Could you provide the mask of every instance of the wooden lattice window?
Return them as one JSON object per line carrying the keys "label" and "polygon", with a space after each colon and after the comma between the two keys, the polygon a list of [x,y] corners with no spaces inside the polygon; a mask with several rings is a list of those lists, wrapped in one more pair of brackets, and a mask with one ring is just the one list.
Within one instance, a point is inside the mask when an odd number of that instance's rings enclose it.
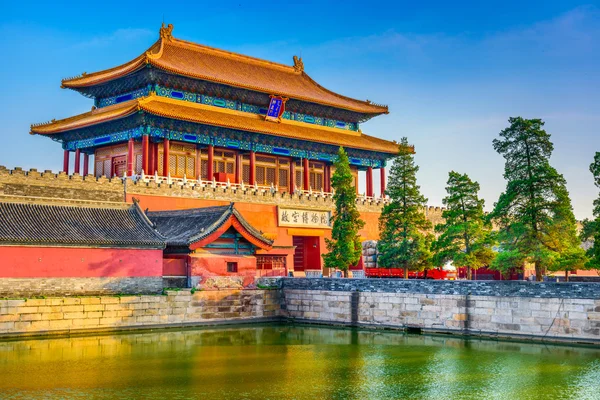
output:
{"label": "wooden lattice window", "polygon": [[303,175],[302,170],[304,169],[300,166],[296,166],[295,173],[295,185],[300,189],[304,189],[303,185],[304,185],[303,179]]}
{"label": "wooden lattice window", "polygon": [[[134,167],[135,174],[141,174],[142,168],[142,154],[136,154],[135,159],[135,169]],[[148,171],[144,171],[145,173]]]}
{"label": "wooden lattice window", "polygon": [[[235,153],[231,151],[219,150],[214,150],[213,155],[213,173],[225,173],[230,181],[233,182],[235,178],[234,174],[235,172]],[[208,177],[208,156],[207,152],[202,152],[201,157],[201,169],[202,179],[207,180],[212,180],[212,177]]]}
{"label": "wooden lattice window", "polygon": [[263,166],[256,166],[255,169],[255,175],[256,183],[260,185],[264,185],[265,183],[265,167]]}
{"label": "wooden lattice window", "polygon": [[104,161],[103,175],[107,177],[111,177],[112,173],[111,168],[111,160],[109,159]]}
{"label": "wooden lattice window", "polygon": [[249,164],[246,164],[242,166],[242,179],[245,184],[250,184],[249,179],[250,181],[250,168]]}
{"label": "wooden lattice window", "polygon": [[[196,149],[194,145],[180,144],[171,142],[169,149],[169,173],[172,177],[181,178],[185,176],[190,179],[196,179],[196,174],[195,168],[196,162]],[[164,155],[163,147],[161,146],[159,150],[158,170],[162,175]]]}
{"label": "wooden lattice window", "polygon": [[278,184],[280,188],[286,188],[289,184],[289,177],[288,179],[289,174],[289,170],[287,169],[280,168],[279,171],[279,177]]}
{"label": "wooden lattice window", "polygon": [[208,180],[208,160],[206,159],[202,159],[201,162],[201,176],[203,180]]}
{"label": "wooden lattice window", "polygon": [[120,144],[118,145],[108,146],[96,150],[94,156],[95,161],[94,162],[95,169],[94,174],[97,177],[105,176],[112,177],[113,173],[113,159],[117,157],[127,156],[128,144]]}
{"label": "wooden lattice window", "polygon": [[309,162],[309,181],[310,187],[314,190],[319,191],[323,189],[324,173],[324,164],[316,162]]}
{"label": "wooden lattice window", "polygon": [[311,172],[310,175],[310,187],[314,190],[319,191],[323,189],[323,175],[324,174],[320,173]]}
{"label": "wooden lattice window", "polygon": [[256,257],[257,269],[260,270],[283,269],[286,267],[286,256],[272,255],[257,255]]}

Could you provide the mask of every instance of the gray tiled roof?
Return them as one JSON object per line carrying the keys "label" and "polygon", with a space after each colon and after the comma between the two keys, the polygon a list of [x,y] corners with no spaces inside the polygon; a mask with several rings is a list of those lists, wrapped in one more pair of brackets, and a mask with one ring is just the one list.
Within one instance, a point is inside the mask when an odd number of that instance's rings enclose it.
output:
{"label": "gray tiled roof", "polygon": [[167,237],[167,245],[174,246],[188,246],[208,236],[228,221],[231,216],[235,216],[248,232],[267,245],[271,245],[272,241],[264,237],[261,232],[250,225],[234,207],[234,202],[227,206],[218,206],[192,209],[165,211],[147,212],[148,217],[155,225],[157,230]]}
{"label": "gray tiled roof", "polygon": [[27,202],[12,202],[0,200],[0,245],[32,245],[94,247],[145,248],[163,249],[165,245],[165,238],[153,228],[152,224],[137,204],[117,206],[85,205],[43,204]]}

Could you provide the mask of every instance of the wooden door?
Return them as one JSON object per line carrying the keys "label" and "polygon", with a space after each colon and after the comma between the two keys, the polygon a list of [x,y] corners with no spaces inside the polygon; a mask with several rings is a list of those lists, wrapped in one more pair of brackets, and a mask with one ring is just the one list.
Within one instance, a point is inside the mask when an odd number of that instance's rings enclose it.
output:
{"label": "wooden door", "polygon": [[317,236],[293,236],[293,245],[296,247],[294,255],[294,271],[317,270],[321,269],[320,238]]}
{"label": "wooden door", "polygon": [[123,176],[127,171],[127,156],[116,156],[118,157],[113,157],[112,162],[112,176],[123,177]]}

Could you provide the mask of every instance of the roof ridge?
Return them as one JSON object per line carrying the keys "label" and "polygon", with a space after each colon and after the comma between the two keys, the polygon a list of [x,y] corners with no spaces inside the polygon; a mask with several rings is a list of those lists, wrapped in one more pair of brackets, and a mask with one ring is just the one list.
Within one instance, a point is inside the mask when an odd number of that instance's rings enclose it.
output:
{"label": "roof ridge", "polygon": [[65,86],[65,83],[69,83],[83,78],[88,78],[103,74],[108,74],[114,71],[131,66],[133,66],[137,63],[140,63],[140,66],[146,64],[148,56],[152,54],[151,52],[153,48],[162,42],[160,38],[151,45],[148,49],[138,56],[131,60],[111,68],[101,70],[90,73],[84,72],[78,75],[70,77],[64,78],[61,81],[61,88],[68,88],[69,85]]}
{"label": "roof ridge", "polygon": [[133,203],[129,209],[132,210],[137,213],[145,224],[154,231],[155,234],[162,240],[166,241],[167,238],[161,233],[156,229],[156,224],[155,224],[151,221],[143,210],[142,210],[138,199],[133,198]]}
{"label": "roof ridge", "polygon": [[38,206],[72,207],[87,208],[103,208],[122,209],[127,210],[131,205],[131,203],[117,202],[97,200],[70,199],[46,197],[9,195],[0,194],[0,203],[30,204]]}
{"label": "roof ridge", "polygon": [[298,72],[293,66],[260,58],[228,50],[221,49],[214,47],[181,39],[173,37],[171,41],[168,41],[169,44],[186,46],[216,53],[222,56],[230,56],[241,59],[279,68],[291,73],[298,74]]}
{"label": "roof ridge", "polygon": [[228,208],[231,206],[229,205],[222,205],[220,206],[198,207],[193,208],[166,210],[148,211],[149,214],[156,216],[166,215],[170,213],[173,214],[180,214],[198,211],[205,211],[213,209]]}
{"label": "roof ridge", "polygon": [[385,114],[389,114],[389,110],[388,105],[385,105],[371,102],[370,100],[361,100],[340,94],[329,89],[323,86],[310,77],[306,72],[302,71],[301,73],[314,84],[323,90],[333,95],[343,99],[360,102],[364,103],[365,105],[369,105],[386,109]]}

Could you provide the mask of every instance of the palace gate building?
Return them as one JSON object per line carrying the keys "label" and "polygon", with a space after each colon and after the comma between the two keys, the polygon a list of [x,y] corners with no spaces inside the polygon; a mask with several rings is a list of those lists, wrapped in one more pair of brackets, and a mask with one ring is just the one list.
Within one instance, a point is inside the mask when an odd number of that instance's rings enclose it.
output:
{"label": "palace gate building", "polygon": [[[30,133],[50,138],[62,144],[64,151],[63,173],[82,177],[87,182],[121,181],[125,187],[125,200],[139,199],[140,205],[151,212],[221,206],[235,202],[237,211],[258,231],[274,243],[260,250],[259,265],[285,264],[286,271],[321,270],[324,239],[330,235],[329,218],[333,209],[331,182],[334,162],[340,145],[348,153],[357,189],[360,170],[366,178],[366,192],[360,196],[362,214],[368,226],[360,233],[366,239],[378,239],[377,221],[385,185],[385,164],[398,153],[398,143],[363,134],[359,124],[379,115],[388,113],[388,107],[343,96],[326,89],[307,75],[301,58],[293,56],[293,65],[280,64],[180,40],[172,36],[173,25],[162,25],[158,41],[135,59],[117,67],[62,80],[62,87],[74,90],[94,100],[91,111],[65,119],[32,125]],[[374,193],[373,174],[380,173],[381,191]]]}

